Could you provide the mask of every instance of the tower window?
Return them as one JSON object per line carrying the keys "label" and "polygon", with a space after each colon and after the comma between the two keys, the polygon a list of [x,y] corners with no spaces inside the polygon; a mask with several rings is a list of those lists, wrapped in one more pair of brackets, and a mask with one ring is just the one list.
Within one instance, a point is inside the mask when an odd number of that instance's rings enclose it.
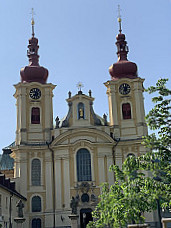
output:
{"label": "tower window", "polygon": [[78,119],[82,119],[80,118],[84,119],[84,104],[81,102],[80,102],[77,107],[78,109]]}
{"label": "tower window", "polygon": [[32,181],[32,185],[35,186],[40,186],[41,184],[41,161],[38,159],[33,159],[32,162],[31,173],[32,171],[31,175]]}
{"label": "tower window", "polygon": [[41,198],[38,196],[34,196],[32,199],[32,212],[41,212]]}
{"label": "tower window", "polygon": [[131,107],[130,103],[125,103],[123,104],[122,105],[122,111],[123,119],[131,119]]}
{"label": "tower window", "polygon": [[31,110],[31,123],[34,124],[40,124],[40,108],[36,107],[33,107]]}
{"label": "tower window", "polygon": [[81,149],[77,152],[77,158],[76,156],[77,162],[77,177],[78,181],[90,181],[92,180],[91,171],[91,158],[90,153],[87,149],[83,148]]}

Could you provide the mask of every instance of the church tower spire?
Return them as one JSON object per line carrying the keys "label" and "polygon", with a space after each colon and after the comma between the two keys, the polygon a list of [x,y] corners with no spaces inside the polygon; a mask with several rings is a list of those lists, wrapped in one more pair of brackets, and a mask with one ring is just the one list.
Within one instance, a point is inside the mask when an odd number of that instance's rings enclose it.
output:
{"label": "church tower spire", "polygon": [[31,22],[32,28],[32,36],[29,40],[27,54],[29,61],[29,65],[21,69],[20,73],[21,77],[21,82],[25,83],[26,82],[38,82],[44,84],[46,83],[48,76],[48,70],[45,68],[39,65],[39,61],[38,48],[39,50],[38,40],[35,36],[34,27],[35,23],[33,15],[33,8],[32,11],[32,18]]}
{"label": "church tower spire", "polygon": [[38,40],[35,36],[35,32],[34,27],[35,27],[35,23],[33,15],[33,8],[32,13],[31,26],[32,34],[29,40],[28,48],[27,53],[29,64],[20,70],[21,82],[15,85],[16,91],[14,95],[17,101],[17,120],[16,141],[16,145],[25,144],[30,144],[50,142],[51,140],[51,131],[53,128],[53,108],[52,106],[53,90],[56,86],[51,83],[47,83],[48,74],[48,70],[42,66],[39,65],[39,61],[38,48],[39,50]]}
{"label": "church tower spire", "polygon": [[136,63],[129,61],[127,57],[128,53],[128,48],[127,43],[125,39],[125,34],[123,34],[122,29],[121,19],[120,12],[120,7],[119,9],[119,14],[118,18],[119,26],[119,32],[116,38],[117,54],[118,58],[117,62],[111,65],[109,69],[109,72],[111,76],[111,80],[107,81],[104,85],[107,87],[107,91],[109,104],[109,110],[110,126],[114,128],[112,133],[116,138],[120,138],[122,140],[127,140],[139,138],[146,134],[147,130],[144,118],[145,117],[144,106],[143,89],[144,91],[143,82],[145,80],[137,76],[137,67]]}
{"label": "church tower spire", "polygon": [[129,51],[126,40],[125,39],[125,34],[122,33],[122,26],[121,22],[122,22],[120,14],[120,6],[118,6],[119,12],[118,20],[119,24],[119,33],[116,37],[117,42],[116,40],[117,51],[118,61],[110,66],[109,71],[112,80],[117,80],[121,78],[136,78],[137,76],[137,66],[135,63],[131,62],[127,59],[127,56]]}

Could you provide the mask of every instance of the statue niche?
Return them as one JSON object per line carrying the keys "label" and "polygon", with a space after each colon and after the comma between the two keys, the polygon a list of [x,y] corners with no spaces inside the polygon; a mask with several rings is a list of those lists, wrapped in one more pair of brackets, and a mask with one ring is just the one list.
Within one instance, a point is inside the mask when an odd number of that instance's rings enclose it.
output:
{"label": "statue niche", "polygon": [[77,107],[78,111],[78,119],[84,119],[84,104],[81,102],[80,102]]}

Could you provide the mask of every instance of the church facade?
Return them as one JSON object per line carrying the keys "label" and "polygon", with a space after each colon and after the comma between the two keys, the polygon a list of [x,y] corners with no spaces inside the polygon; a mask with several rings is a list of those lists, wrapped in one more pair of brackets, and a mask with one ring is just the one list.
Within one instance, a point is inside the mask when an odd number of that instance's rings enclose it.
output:
{"label": "church facade", "polygon": [[[102,118],[95,113],[93,107],[94,99],[90,91],[85,95],[81,89],[74,96],[69,91],[67,100],[68,110],[66,117],[61,120],[56,116],[56,124],[53,123],[54,118],[53,111],[53,91],[56,87],[51,83],[47,83],[48,73],[47,69],[39,65],[38,47],[38,40],[35,36],[33,31],[32,36],[29,40],[28,51],[29,65],[21,69],[21,81],[15,85],[16,91],[14,95],[16,99],[17,115],[17,125],[15,146],[12,147],[12,152],[11,156],[14,160],[14,176],[16,183],[17,191],[27,198],[25,209],[26,226],[31,228],[40,227],[52,228],[53,227],[70,227],[71,222],[68,216],[71,214],[70,202],[72,197],[77,197],[78,201],[77,212],[79,216],[78,222],[80,227],[84,227],[92,218],[91,213],[97,204],[100,191],[100,183],[107,182],[112,185],[114,181],[114,175],[109,170],[110,165],[115,164],[121,166],[126,157],[130,155],[138,156],[145,153],[145,148],[141,145],[142,137],[147,134],[147,127],[144,119],[145,115],[144,111],[143,84],[144,79],[138,77],[136,64],[127,60],[128,49],[125,37],[120,28],[119,33],[116,38],[118,61],[111,66],[109,70],[111,77],[105,84],[107,91],[107,95],[109,106],[109,122],[105,114]],[[32,24],[34,28],[34,20]]]}

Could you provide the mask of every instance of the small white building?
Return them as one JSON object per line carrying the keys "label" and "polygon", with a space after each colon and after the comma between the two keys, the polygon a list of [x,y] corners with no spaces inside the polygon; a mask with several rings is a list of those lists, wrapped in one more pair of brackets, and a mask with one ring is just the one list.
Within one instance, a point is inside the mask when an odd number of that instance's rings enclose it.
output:
{"label": "small white building", "polygon": [[15,182],[10,180],[9,178],[6,178],[4,174],[0,173],[0,228],[10,228],[10,222],[13,228],[17,228],[17,224],[14,221],[14,217],[15,219],[18,215],[17,208],[16,206],[19,200],[23,200],[22,201],[25,205],[26,201],[26,198],[16,191],[15,186]]}

